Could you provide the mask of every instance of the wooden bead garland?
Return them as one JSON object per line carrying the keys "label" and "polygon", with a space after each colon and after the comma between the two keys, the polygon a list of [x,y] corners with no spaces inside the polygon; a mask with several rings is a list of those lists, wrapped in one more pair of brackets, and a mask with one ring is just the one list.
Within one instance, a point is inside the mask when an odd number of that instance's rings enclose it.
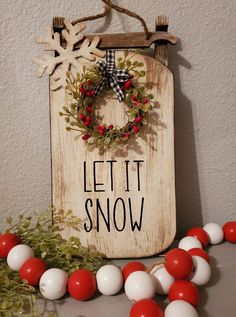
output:
{"label": "wooden bead garland", "polygon": [[[158,312],[158,317],[164,316],[158,304],[156,305],[152,299],[155,294],[155,290],[151,291],[150,285],[154,286],[158,281],[163,283],[162,287],[168,287],[160,292],[160,284],[156,288],[156,292],[160,294],[165,294],[169,293],[169,298],[171,302],[167,307],[165,311],[165,317],[181,316],[184,312],[186,317],[198,317],[197,310],[189,304],[198,305],[198,295],[197,285],[201,286],[205,284],[209,281],[211,273],[210,267],[208,263],[209,259],[208,260],[203,251],[200,247],[200,254],[195,247],[194,252],[190,251],[186,251],[181,249],[174,249],[170,251],[166,254],[166,260],[162,259],[152,265],[144,271],[145,267],[138,261],[125,265],[130,268],[126,272],[121,272],[119,268],[111,264],[101,267],[99,271],[106,275],[106,266],[110,271],[109,275],[112,282],[112,271],[116,272],[118,285],[116,290],[109,291],[101,291],[105,295],[113,295],[119,292],[123,284],[122,273],[127,275],[126,285],[125,290],[130,294],[126,295],[132,300],[132,282],[138,287],[139,280],[145,280],[149,285],[147,292],[141,287],[135,300],[136,302],[130,312],[130,317],[138,316],[145,311],[144,317],[151,317],[150,312],[154,310]],[[67,275],[64,271],[54,268],[47,270],[41,270],[41,277],[39,282],[40,290],[46,298],[52,300],[61,298],[65,293],[68,279]],[[175,272],[173,269],[173,276],[169,267],[172,264],[168,264],[170,252],[172,257],[178,256],[178,250],[181,253],[192,254],[193,257],[194,269],[186,278],[175,280]],[[27,248],[27,246],[19,244],[20,240],[17,235],[10,233],[0,235],[0,251],[1,257],[6,257],[14,270],[16,266],[13,260],[9,261],[10,256],[13,252],[17,261],[18,255],[22,247]],[[85,297],[82,289],[82,295],[78,297],[80,300],[89,299],[96,292],[96,287],[95,276],[87,270],[76,270],[78,276],[82,276],[83,281],[86,285],[86,280],[84,280],[83,271],[89,276],[89,280],[93,281],[93,286],[86,290],[86,295]],[[224,225],[224,235],[226,240],[236,244],[234,237],[236,233],[236,222],[229,222]],[[212,236],[216,235],[220,232],[219,225],[205,225],[206,229],[210,227]],[[159,277],[155,273],[164,268],[166,270],[162,281],[158,280]],[[97,273],[98,289],[107,288],[103,284],[103,278],[99,278]],[[54,278],[54,284],[58,284],[58,278],[60,281],[60,288],[54,289],[52,282]],[[33,249],[29,255],[27,252],[26,261],[30,258],[33,258]],[[184,295],[185,300],[179,297],[178,292]],[[169,279],[173,279],[171,284]],[[20,269],[18,264],[17,269]]]}

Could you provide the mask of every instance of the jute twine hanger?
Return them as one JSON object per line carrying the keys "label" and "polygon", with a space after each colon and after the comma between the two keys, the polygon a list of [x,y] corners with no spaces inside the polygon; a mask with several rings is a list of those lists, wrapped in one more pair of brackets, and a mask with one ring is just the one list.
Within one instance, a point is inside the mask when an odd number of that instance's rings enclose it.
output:
{"label": "jute twine hanger", "polygon": [[73,25],[77,23],[85,21],[94,20],[107,16],[110,14],[111,9],[113,9],[121,13],[123,13],[131,17],[135,18],[139,20],[143,26],[147,41],[150,38],[151,34],[148,29],[147,25],[145,21],[142,17],[135,13],[127,9],[114,4],[113,4],[111,0],[100,0],[105,3],[105,5],[104,12],[99,14],[89,16],[80,18],[73,21],[72,22]]}

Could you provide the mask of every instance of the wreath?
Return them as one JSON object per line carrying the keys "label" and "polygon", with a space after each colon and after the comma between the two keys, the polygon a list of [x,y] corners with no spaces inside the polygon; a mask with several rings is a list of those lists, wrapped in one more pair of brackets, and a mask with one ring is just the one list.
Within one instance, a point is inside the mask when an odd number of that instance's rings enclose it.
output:
{"label": "wreath", "polygon": [[[131,60],[133,56],[127,51],[124,52],[124,56],[118,58],[118,68],[115,67],[115,51],[108,50],[106,56],[106,62],[100,59],[96,64],[89,67],[83,66],[83,70],[82,74],[78,73],[74,77],[69,71],[67,74],[67,84],[65,88],[67,97],[69,95],[69,101],[67,105],[63,107],[63,111],[58,114],[64,116],[66,121],[69,125],[66,127],[67,131],[76,131],[80,132],[79,137],[89,146],[94,145],[99,147],[102,152],[107,149],[114,149],[121,143],[125,142],[132,137],[137,137],[142,129],[148,123],[145,118],[147,114],[152,108],[152,95],[146,92],[146,86],[138,84],[138,79],[145,76],[145,71],[141,68],[145,65],[140,62]],[[105,89],[107,90],[112,89],[121,103],[123,100],[128,107],[127,113],[128,121],[123,127],[115,126],[112,123],[108,124],[99,124],[95,116],[95,111],[94,100]]]}

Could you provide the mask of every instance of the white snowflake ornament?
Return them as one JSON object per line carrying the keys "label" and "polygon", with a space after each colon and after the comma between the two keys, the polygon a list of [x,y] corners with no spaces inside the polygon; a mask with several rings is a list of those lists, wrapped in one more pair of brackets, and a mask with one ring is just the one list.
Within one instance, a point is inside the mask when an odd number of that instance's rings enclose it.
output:
{"label": "white snowflake ornament", "polygon": [[[55,90],[61,87],[64,87],[66,83],[66,72],[71,70],[71,68],[80,70],[81,63],[79,59],[83,60],[84,59],[91,61],[94,61],[97,56],[101,58],[105,56],[105,52],[97,48],[100,38],[97,36],[94,37],[90,43],[90,39],[84,39],[84,34],[80,32],[85,29],[86,25],[83,23],[79,23],[72,25],[69,20],[65,19],[64,22],[66,29],[62,30],[62,35],[66,42],[66,46],[65,48],[61,45],[60,38],[60,34],[57,32],[53,33],[51,26],[47,28],[45,36],[37,38],[36,43],[45,45],[44,50],[47,51],[53,51],[57,52],[58,56],[54,56],[46,54],[39,58],[35,58],[34,61],[39,65],[37,75],[38,77],[42,77],[44,72],[51,76],[52,79],[51,84],[51,89]],[[84,40],[80,47],[80,48],[74,50],[74,45],[83,40]]]}

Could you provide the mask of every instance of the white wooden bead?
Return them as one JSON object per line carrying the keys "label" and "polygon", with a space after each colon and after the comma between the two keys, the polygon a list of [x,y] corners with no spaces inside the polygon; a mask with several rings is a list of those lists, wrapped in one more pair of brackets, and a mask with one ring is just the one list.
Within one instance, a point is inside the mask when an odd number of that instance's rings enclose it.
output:
{"label": "white wooden bead", "polygon": [[128,277],[125,283],[125,292],[128,298],[132,301],[137,301],[142,299],[146,299],[153,298],[155,295],[156,287],[155,283],[155,279],[148,273],[143,271],[137,271],[132,273],[128,276]]}
{"label": "white wooden bead", "polygon": [[153,269],[150,273],[155,279],[156,283],[156,293],[161,295],[165,295],[168,294],[170,286],[172,285],[175,280],[167,271],[164,266],[164,264],[159,266],[158,267]]}
{"label": "white wooden bead", "polygon": [[177,300],[172,302],[166,307],[164,314],[164,317],[199,317],[199,316],[196,310],[192,305],[185,301],[181,300]]}
{"label": "white wooden bead", "polygon": [[200,286],[204,285],[208,283],[211,277],[211,269],[209,264],[206,260],[199,256],[192,256],[194,264],[194,270],[192,274],[190,275],[189,279],[194,283],[199,286]]}
{"label": "white wooden bead", "polygon": [[30,258],[34,257],[34,254],[32,248],[24,244],[20,244],[12,248],[8,254],[7,259],[7,263],[10,268],[15,271],[19,271],[24,262]]}
{"label": "white wooden bead", "polygon": [[40,279],[39,286],[41,294],[46,298],[50,300],[54,300],[59,299],[64,296],[65,292],[66,294],[68,277],[67,273],[60,269],[56,268],[52,268],[44,272]]}
{"label": "white wooden bead", "polygon": [[202,245],[200,241],[194,237],[190,236],[187,236],[183,238],[179,241],[178,249],[179,248],[187,251],[193,248],[201,248],[202,250]]}
{"label": "white wooden bead", "polygon": [[224,234],[222,229],[218,224],[214,223],[208,223],[202,228],[208,233],[209,237],[209,243],[215,245],[213,244],[218,244],[222,242],[224,237]]}
{"label": "white wooden bead", "polygon": [[114,295],[118,293],[122,287],[123,285],[123,277],[121,271],[117,266],[113,265],[106,265],[101,267],[98,271],[96,275],[97,287],[100,292],[104,295]]}

